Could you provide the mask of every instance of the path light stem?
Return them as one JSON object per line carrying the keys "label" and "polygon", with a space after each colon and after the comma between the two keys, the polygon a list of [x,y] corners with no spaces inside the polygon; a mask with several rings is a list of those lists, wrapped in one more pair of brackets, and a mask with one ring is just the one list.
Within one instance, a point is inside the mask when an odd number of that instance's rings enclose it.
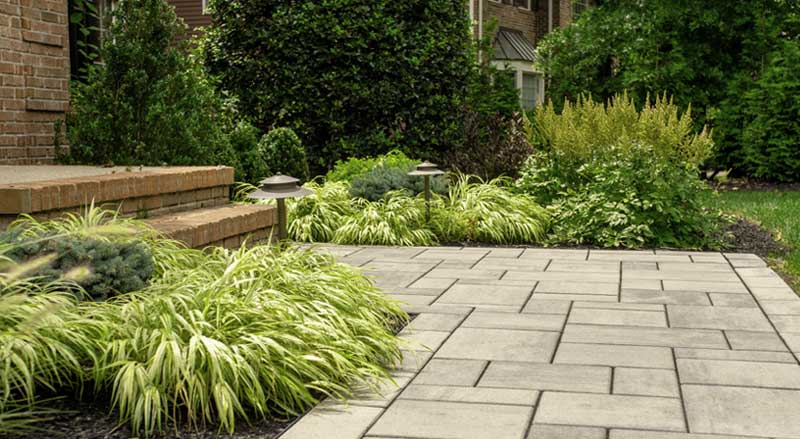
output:
{"label": "path light stem", "polygon": [[430,180],[431,176],[442,175],[445,173],[438,169],[437,165],[426,161],[417,165],[415,169],[407,174],[411,176],[424,176],[424,193],[426,205],[426,221],[430,222],[430,205],[431,197]]}

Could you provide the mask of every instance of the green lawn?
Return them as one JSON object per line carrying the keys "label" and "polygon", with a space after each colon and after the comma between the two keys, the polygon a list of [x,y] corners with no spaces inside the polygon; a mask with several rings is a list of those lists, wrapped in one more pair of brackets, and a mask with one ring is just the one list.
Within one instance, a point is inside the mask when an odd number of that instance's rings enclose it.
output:
{"label": "green lawn", "polygon": [[[723,206],[727,211],[741,215],[775,232],[782,242],[794,250],[786,257],[783,269],[796,279],[800,279],[800,191],[781,192],[771,191],[743,191],[741,192],[721,192],[720,197]],[[800,287],[796,281],[794,287]]]}

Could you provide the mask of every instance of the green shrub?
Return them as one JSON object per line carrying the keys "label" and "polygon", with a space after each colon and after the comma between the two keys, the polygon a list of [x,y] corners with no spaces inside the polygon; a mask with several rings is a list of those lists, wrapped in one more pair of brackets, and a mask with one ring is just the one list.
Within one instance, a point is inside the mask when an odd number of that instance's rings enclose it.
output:
{"label": "green shrub", "polygon": [[351,182],[355,179],[367,173],[377,166],[383,166],[389,168],[404,168],[413,167],[420,162],[407,157],[402,151],[397,150],[393,150],[385,154],[372,157],[368,157],[362,158],[352,157],[345,161],[337,161],[335,167],[326,174],[326,181],[344,181]]}
{"label": "green shrub", "polygon": [[272,173],[279,173],[297,178],[303,181],[307,181],[310,175],[306,153],[305,149],[302,143],[295,133],[290,128],[277,128],[271,130],[261,138],[258,147],[260,153],[264,161]]}
{"label": "green shrub", "polygon": [[[400,191],[408,195],[413,196],[424,192],[424,178],[420,176],[411,176],[407,173],[413,170],[415,166],[395,167],[389,167],[385,165],[378,165],[366,173],[352,180],[350,193],[353,197],[362,198],[372,201],[377,201],[383,198],[386,193],[393,191]],[[431,192],[442,194],[447,192],[447,182],[445,178],[440,176],[435,176],[430,179]]]}
{"label": "green shrub", "polygon": [[746,173],[756,178],[775,181],[800,181],[800,74],[800,41],[787,40],[782,42],[777,50],[769,55],[769,63],[756,83],[742,98],[744,125],[741,135],[742,151],[741,166]]}
{"label": "green shrub", "polygon": [[138,222],[117,219],[91,211],[84,220],[39,224],[40,228],[76,235],[91,231],[95,236],[121,239],[122,230],[140,231],[155,255],[159,273],[145,289],[100,302],[77,302],[63,282],[31,282],[28,277],[39,261],[18,266],[6,255],[15,245],[0,245],[0,355],[9,360],[0,362],[0,419],[15,409],[6,402],[24,400],[34,404],[43,389],[57,395],[75,394],[91,383],[98,398],[111,395],[110,404],[136,435],[151,436],[171,425],[213,425],[232,433],[237,422],[300,414],[323,397],[346,398],[350,382],[388,377],[387,367],[399,361],[398,339],[387,329],[408,319],[404,312],[355,269],[335,262],[332,257],[307,251],[285,250],[264,246],[234,251],[219,249],[208,252],[186,249],[171,241],[160,239]]}
{"label": "green shrub", "polygon": [[239,166],[236,169],[236,177],[237,181],[256,184],[270,175],[270,170],[267,162],[260,152],[259,147],[260,130],[249,123],[245,121],[239,121],[228,135],[232,146],[238,157]]}
{"label": "green shrub", "polygon": [[452,185],[446,198],[438,202],[432,214],[432,228],[440,239],[447,242],[468,241],[501,244],[512,244],[535,243],[543,241],[549,225],[548,213],[528,195],[513,193],[509,188],[513,182],[508,178],[500,178],[485,182],[481,180],[471,181],[469,176],[461,176],[456,183]]}
{"label": "green shrub", "polygon": [[388,192],[383,200],[372,202],[362,199],[354,200],[355,211],[334,234],[333,242],[341,244],[364,245],[423,246],[433,245],[436,241],[436,236],[427,228],[425,214],[425,201],[421,198],[408,196],[401,192]]}
{"label": "green shrub", "polygon": [[92,299],[98,300],[144,288],[154,272],[152,253],[144,243],[135,241],[121,242],[98,240],[85,237],[55,236],[38,236],[34,238],[24,238],[18,229],[13,229],[0,234],[0,242],[15,245],[15,250],[8,252],[7,256],[20,263],[47,255],[54,255],[51,261],[34,271],[31,275],[39,277],[45,282],[51,282],[60,279],[69,273],[82,268],[89,271],[76,281]]}
{"label": "green shrub", "polygon": [[204,45],[206,64],[212,74],[220,76],[220,87],[238,97],[240,110],[260,128],[283,126],[293,128],[307,146],[311,167],[330,168],[336,161],[347,157],[380,154],[398,148],[414,156],[432,159],[457,141],[460,131],[460,109],[466,94],[467,77],[475,59],[471,56],[468,13],[462,0],[359,1],[355,0],[302,1],[268,0],[223,0],[210,2],[215,21],[207,30]]}
{"label": "green shrub", "polygon": [[718,216],[704,208],[708,190],[700,180],[698,166],[711,152],[713,144],[705,129],[699,134],[693,134],[691,118],[687,112],[679,118],[677,108],[665,99],[660,99],[638,112],[629,99],[622,95],[606,106],[589,100],[567,105],[560,116],[550,107],[538,110],[529,127],[529,133],[537,150],[529,159],[518,182],[519,189],[534,196],[547,205],[553,216],[553,232],[550,239],[552,243],[589,244],[607,247],[671,246],[676,247],[712,247],[716,245]]}
{"label": "green shrub", "polygon": [[185,32],[185,25],[178,21],[172,7],[163,0],[125,1],[116,4],[111,15],[108,33],[100,50],[101,62],[89,65],[85,82],[73,82],[70,91],[71,100],[66,127],[71,152],[64,159],[69,163],[135,165],[197,165],[238,164],[225,132],[225,118],[224,109],[211,82],[199,65],[187,55],[188,41],[179,39]]}

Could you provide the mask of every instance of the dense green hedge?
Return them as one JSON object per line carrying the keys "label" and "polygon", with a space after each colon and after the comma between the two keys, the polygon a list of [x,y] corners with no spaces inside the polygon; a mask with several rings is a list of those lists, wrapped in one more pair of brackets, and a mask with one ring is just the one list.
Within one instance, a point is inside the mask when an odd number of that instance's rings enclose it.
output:
{"label": "dense green hedge", "polygon": [[397,147],[416,157],[434,158],[457,142],[461,133],[461,114],[470,72],[473,67],[467,10],[462,0],[378,0],[367,2],[352,0],[228,0],[211,2],[215,21],[207,31],[204,44],[206,67],[219,78],[222,88],[238,97],[240,110],[265,131],[274,126],[291,127],[306,145],[312,168],[330,167],[339,159],[384,153]]}

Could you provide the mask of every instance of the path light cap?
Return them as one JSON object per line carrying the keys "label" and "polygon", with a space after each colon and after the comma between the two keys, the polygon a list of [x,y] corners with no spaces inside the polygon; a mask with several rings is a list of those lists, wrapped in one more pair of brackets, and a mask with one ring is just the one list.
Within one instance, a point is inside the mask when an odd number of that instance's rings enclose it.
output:
{"label": "path light cap", "polygon": [[415,170],[408,173],[407,175],[413,176],[440,175],[444,174],[444,172],[438,169],[437,165],[427,161],[426,161],[417,165]]}
{"label": "path light cap", "polygon": [[280,174],[267,178],[260,182],[260,188],[250,194],[248,198],[255,199],[281,199],[306,196],[313,193],[311,190],[298,186],[299,179],[289,176],[285,176]]}

